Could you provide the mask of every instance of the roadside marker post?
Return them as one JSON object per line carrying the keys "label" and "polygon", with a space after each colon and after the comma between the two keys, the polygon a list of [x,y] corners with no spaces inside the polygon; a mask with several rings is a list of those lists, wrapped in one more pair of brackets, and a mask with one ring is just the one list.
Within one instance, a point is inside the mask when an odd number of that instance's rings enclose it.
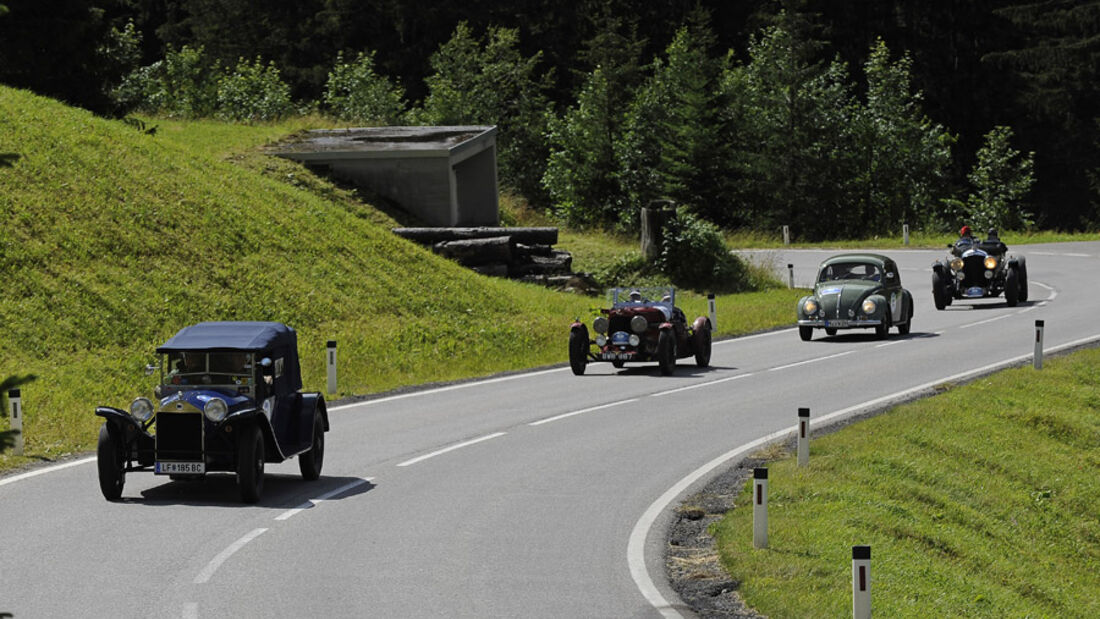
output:
{"label": "roadside marker post", "polygon": [[753,548],[764,549],[768,547],[767,515],[767,488],[768,468],[754,468],[753,515]]}
{"label": "roadside marker post", "polygon": [[337,376],[336,353],[336,341],[330,339],[327,343],[327,389],[328,393],[333,394],[337,393]]}
{"label": "roadside marker post", "polygon": [[792,263],[788,263],[787,267],[789,272],[789,289],[794,289],[794,276],[793,269],[794,265]]}
{"label": "roadside marker post", "polygon": [[903,224],[903,242],[905,246],[909,245],[909,224]]}
{"label": "roadside marker post", "polygon": [[21,391],[18,389],[10,389],[8,393],[10,413],[10,428],[14,435],[14,440],[13,453],[18,456],[22,456],[24,451],[24,441],[22,429],[23,421],[23,411],[21,407]]}
{"label": "roadside marker post", "polygon": [[1035,326],[1036,330],[1034,356],[1034,369],[1038,370],[1042,370],[1043,352],[1043,342],[1044,320],[1035,320]]}
{"label": "roadside marker post", "polygon": [[788,225],[782,225],[783,242],[785,246],[790,245],[790,231]]}
{"label": "roadside marker post", "polygon": [[708,293],[707,297],[708,301],[708,309],[710,324],[710,328],[712,331],[716,331],[716,302],[714,293]]}
{"label": "roadside marker post", "polygon": [[852,546],[852,567],[853,615],[854,619],[871,619],[871,580],[870,569],[871,547],[867,545]]}
{"label": "roadside marker post", "polygon": [[797,450],[797,463],[800,467],[808,465],[809,455],[809,426],[810,408],[798,408],[798,414],[799,422],[798,427]]}

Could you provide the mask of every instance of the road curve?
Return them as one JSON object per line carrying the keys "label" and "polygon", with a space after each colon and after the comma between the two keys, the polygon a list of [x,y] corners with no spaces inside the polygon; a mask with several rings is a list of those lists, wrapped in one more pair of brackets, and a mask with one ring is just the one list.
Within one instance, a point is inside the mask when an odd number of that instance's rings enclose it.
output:
{"label": "road curve", "polygon": [[[337,617],[514,616],[533,617],[651,617],[689,614],[663,580],[663,525],[675,501],[752,444],[791,429],[799,406],[811,406],[813,418],[849,414],[870,402],[882,402],[1009,360],[1026,360],[1033,350],[1034,320],[1044,318],[1047,349],[1100,336],[1100,326],[1091,321],[1100,293],[1077,282],[1100,266],[1100,242],[1012,248],[1027,256],[1032,300],[1013,309],[996,300],[956,304],[939,313],[932,308],[929,266],[940,251],[890,251],[917,303],[912,334],[879,342],[863,331],[803,343],[791,329],[716,342],[711,368],[682,365],[673,377],[661,377],[655,367],[616,369],[595,364],[583,378],[557,368],[381,398],[333,409],[324,474],[316,483],[301,482],[295,462],[270,467],[264,498],[258,505],[238,504],[232,476],[213,476],[204,483],[171,482],[151,475],[129,474],[122,502],[102,500],[90,461],[0,479],[0,612],[20,617],[57,616],[192,617],[323,615]],[[770,252],[777,265],[795,264],[796,283],[806,285],[817,262],[834,252]]]}

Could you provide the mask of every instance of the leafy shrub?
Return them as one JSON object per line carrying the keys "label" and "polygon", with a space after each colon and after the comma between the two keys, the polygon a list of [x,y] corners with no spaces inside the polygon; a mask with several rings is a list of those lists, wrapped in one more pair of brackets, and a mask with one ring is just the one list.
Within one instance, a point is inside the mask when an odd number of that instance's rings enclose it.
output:
{"label": "leafy shrub", "polygon": [[172,117],[193,118],[209,116],[216,110],[218,79],[222,72],[219,62],[210,63],[205,57],[203,47],[194,48],[185,45],[178,51],[169,45],[164,59],[132,71],[111,94],[117,105]]}
{"label": "leafy shrub", "polygon": [[744,263],[730,253],[718,228],[714,225],[684,210],[678,210],[676,216],[669,220],[664,228],[660,254],[657,259],[657,265],[675,285],[700,291],[723,292],[735,292],[747,289],[752,285]]}
{"label": "leafy shrub", "polygon": [[346,62],[341,51],[333,68],[329,74],[323,99],[333,115],[340,120],[372,124],[391,125],[398,124],[405,107],[402,89],[384,76],[377,74],[374,67],[374,52],[359,53],[354,62]]}
{"label": "leafy shrub", "polygon": [[233,72],[222,76],[217,82],[216,96],[217,108],[216,117],[227,120],[262,121],[278,120],[294,111],[294,105],[290,97],[290,87],[281,79],[279,69],[271,62],[265,66],[260,58],[250,62],[242,58]]}

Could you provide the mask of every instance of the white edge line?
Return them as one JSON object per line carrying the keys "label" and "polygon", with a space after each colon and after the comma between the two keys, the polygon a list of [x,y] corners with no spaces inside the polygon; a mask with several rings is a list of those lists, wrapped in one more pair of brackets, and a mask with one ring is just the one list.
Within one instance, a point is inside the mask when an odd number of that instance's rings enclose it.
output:
{"label": "white edge line", "polygon": [[730,381],[749,377],[755,375],[752,373],[748,373],[695,384],[666,391],[652,394],[648,397],[658,397],[713,385]]}
{"label": "white edge line", "polygon": [[575,411],[562,414],[537,421],[527,424],[530,426],[536,426],[578,415],[602,409],[608,408],[638,401],[638,398],[624,400],[610,403]]}
{"label": "white edge line", "polygon": [[236,541],[212,559],[208,565],[195,577],[194,584],[202,584],[208,581],[213,575],[216,570],[230,557],[248,543],[268,530],[267,528],[259,528],[252,531]]}
{"label": "white edge line", "polygon": [[294,508],[288,510],[275,518],[278,521],[284,521],[303,511],[344,492],[360,485],[371,482],[374,478],[361,478],[343,485],[320,496],[309,500]]}
{"label": "white edge line", "polygon": [[82,459],[46,467],[0,479],[0,486],[2,486],[56,471],[92,462],[96,460],[96,456],[91,456]]}
{"label": "white edge line", "polygon": [[798,362],[771,368],[767,371],[777,371],[807,364],[836,358],[857,352],[854,350],[847,351],[831,355]]}
{"label": "white edge line", "polygon": [[395,465],[402,468],[452,451],[505,435],[507,432],[499,432],[488,435],[467,441],[444,448],[431,453],[420,456]]}
{"label": "white edge line", "polygon": [[959,326],[958,329],[966,329],[1000,320],[1011,317],[1016,314],[1022,313],[1023,310],[1014,314],[1005,314],[992,318],[980,321]]}
{"label": "white edge line", "polygon": [[[669,602],[655,585],[645,564],[645,542],[654,524],[669,505],[694,484],[715,469],[733,460],[744,457],[754,449],[789,436],[797,431],[796,425],[772,433],[737,447],[710,461],[683,478],[663,494],[649,506],[634,526],[629,537],[627,549],[627,559],[631,575],[640,592],[651,605],[666,618],[682,618],[680,611]],[[1026,354],[943,378],[830,413],[816,419],[815,424],[827,423],[850,414],[929,389],[937,385],[961,380],[1006,368],[1033,357],[1033,354]],[[1100,340],[1100,333],[1047,349],[1048,354]]]}
{"label": "white edge line", "polygon": [[477,386],[497,383],[569,370],[569,366],[526,373],[515,374],[507,376],[471,381],[437,388],[418,391],[336,406],[329,408],[329,412],[364,406],[369,406],[409,398],[447,392]]}

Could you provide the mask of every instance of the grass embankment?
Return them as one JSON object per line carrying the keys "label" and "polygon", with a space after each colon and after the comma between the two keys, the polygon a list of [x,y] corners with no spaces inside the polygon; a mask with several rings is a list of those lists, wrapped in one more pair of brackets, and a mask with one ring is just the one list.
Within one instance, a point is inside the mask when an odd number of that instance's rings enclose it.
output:
{"label": "grass embankment", "polygon": [[[155,136],[19,90],[0,87],[0,151],[21,155],[13,167],[0,170],[0,376],[34,374],[39,378],[23,388],[25,457],[0,454],[0,470],[93,448],[99,419],[92,414],[96,404],[126,405],[135,395],[149,395],[154,382],[141,371],[157,346],[185,325],[206,320],[276,320],[297,328],[306,389],[324,389],[324,341],[338,340],[340,395],[371,393],[423,382],[451,380],[566,361],[567,328],[572,317],[587,317],[602,301],[477,275],[391,234],[392,219],[292,162],[262,154],[262,145],[323,121],[300,119],[277,125],[242,126],[210,121],[188,122],[148,119],[158,129]],[[737,333],[790,322],[795,294],[777,290],[735,299],[719,298],[719,333]],[[705,298],[683,296],[683,307],[690,314],[705,313]],[[751,322],[750,303],[770,306],[770,321]]]}
{"label": "grass embankment", "polygon": [[[871,544],[873,613],[888,617],[1100,617],[1100,379],[1100,349],[1051,360],[1038,373],[1029,367],[1009,370],[892,411],[812,441],[810,466],[799,469],[790,458],[769,465],[769,550],[752,550],[752,510],[742,506],[731,511],[714,529],[723,565],[738,582],[747,604],[770,617],[838,617],[851,615],[851,545]],[[749,506],[751,481],[736,503]]]}

